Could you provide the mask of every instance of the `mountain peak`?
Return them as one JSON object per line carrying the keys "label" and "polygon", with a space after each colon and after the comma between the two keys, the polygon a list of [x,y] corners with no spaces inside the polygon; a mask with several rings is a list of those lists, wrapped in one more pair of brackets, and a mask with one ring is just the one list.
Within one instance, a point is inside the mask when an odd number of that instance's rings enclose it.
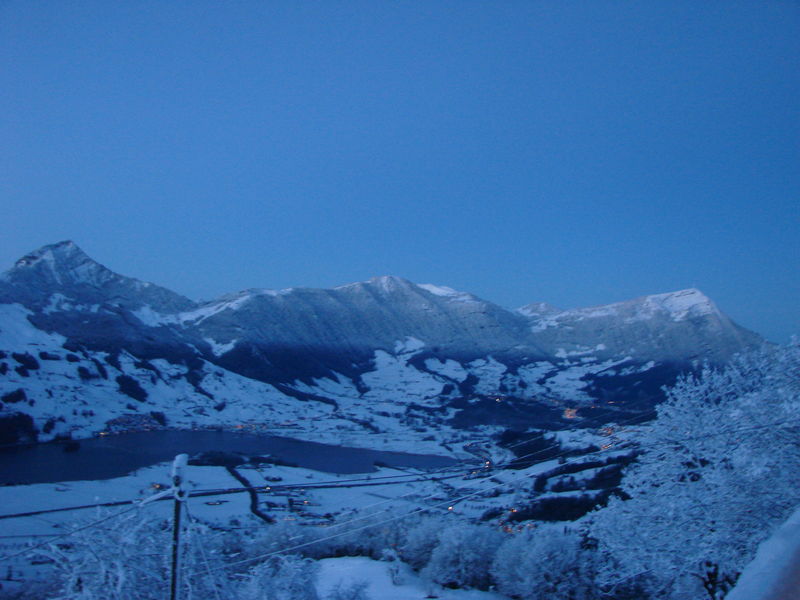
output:
{"label": "mountain peak", "polygon": [[540,317],[553,315],[564,311],[546,302],[534,302],[518,308],[517,307],[516,312],[527,317]]}
{"label": "mountain peak", "polygon": [[406,286],[411,283],[407,280],[400,277],[389,275],[371,277],[366,283],[379,286],[385,289],[390,289],[396,286]]}
{"label": "mountain peak", "polygon": [[719,310],[710,298],[694,287],[681,290],[648,296],[639,299],[644,309],[655,312],[666,312],[676,321],[704,315],[720,314]]}
{"label": "mountain peak", "polygon": [[609,304],[569,310],[554,316],[558,319],[569,318],[590,318],[619,316],[628,320],[637,320],[648,319],[658,316],[665,316],[674,321],[682,321],[692,318],[710,315],[722,315],[719,310],[710,298],[694,287],[681,290],[643,296],[625,301]]}
{"label": "mountain peak", "polygon": [[387,275],[373,277],[365,281],[356,282],[339,286],[332,289],[340,290],[344,290],[352,288],[362,288],[366,286],[373,288],[377,288],[384,292],[391,292],[407,288],[413,285],[412,282],[400,277]]}
{"label": "mountain peak", "polygon": [[16,261],[15,268],[25,268],[34,266],[43,261],[50,264],[57,262],[63,262],[64,260],[85,259],[91,260],[72,240],[65,240],[60,242],[43,246],[38,249],[33,251]]}
{"label": "mountain peak", "polygon": [[194,305],[192,301],[153,284],[117,274],[91,258],[74,241],[67,240],[43,246],[18,259],[13,267],[0,276],[0,281],[11,286],[21,298],[27,298],[26,304],[40,308],[50,302],[53,293],[88,305],[97,304],[110,299],[115,303],[130,308],[148,305],[158,311],[184,310]]}
{"label": "mountain peak", "polygon": [[17,261],[12,269],[6,273],[5,279],[28,278],[33,277],[41,281],[47,281],[60,285],[79,284],[83,283],[95,286],[101,285],[116,275],[109,270],[92,259],[76,244],[70,239],[53,244],[46,245],[25,255]]}
{"label": "mountain peak", "polygon": [[471,294],[466,292],[462,292],[446,286],[442,286],[431,284],[418,284],[404,278],[390,275],[372,277],[366,281],[346,285],[334,289],[339,289],[362,288],[367,287],[381,292],[390,294],[400,292],[418,294],[420,289],[426,293],[434,295],[450,301],[467,302],[479,302],[478,298]]}

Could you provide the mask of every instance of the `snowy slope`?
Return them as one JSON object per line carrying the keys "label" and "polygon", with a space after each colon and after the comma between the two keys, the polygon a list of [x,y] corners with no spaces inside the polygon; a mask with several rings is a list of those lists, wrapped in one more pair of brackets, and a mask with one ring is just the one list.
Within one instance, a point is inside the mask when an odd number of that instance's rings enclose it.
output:
{"label": "snowy slope", "polygon": [[[78,349],[64,349],[65,338],[57,334],[47,334],[36,328],[25,318],[31,312],[19,305],[0,305],[0,364],[5,372],[0,379],[0,397],[3,401],[3,412],[23,412],[32,416],[41,441],[60,435],[83,437],[115,426],[124,427],[126,419],[142,428],[156,428],[165,424],[180,428],[258,422],[267,427],[284,421],[287,412],[297,418],[317,419],[329,417],[333,407],[318,403],[302,403],[281,393],[272,386],[237,375],[200,359],[190,366],[171,363],[163,359],[144,361],[124,351],[114,354]],[[162,413],[165,423],[161,423],[151,413]]]}

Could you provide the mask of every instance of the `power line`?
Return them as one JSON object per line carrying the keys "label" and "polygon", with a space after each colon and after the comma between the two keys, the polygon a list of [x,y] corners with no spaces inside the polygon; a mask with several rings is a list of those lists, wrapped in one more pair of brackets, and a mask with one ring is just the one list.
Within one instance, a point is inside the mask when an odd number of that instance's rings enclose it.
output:
{"label": "power line", "polygon": [[[493,469],[509,467],[513,466],[521,460],[534,457],[550,451],[553,448],[549,447],[525,455],[519,456],[505,463],[497,463],[492,466]],[[329,529],[335,528],[372,518],[381,513],[388,512],[390,508],[382,510],[337,523],[332,524]],[[395,497],[386,499],[360,508],[361,511],[380,505],[395,502],[399,500],[416,494],[418,492],[412,491]],[[568,449],[547,459],[554,460],[573,454],[574,450]],[[465,477],[472,473],[468,472],[444,478],[431,478],[430,481],[438,481],[444,479],[450,479],[458,477]],[[639,414],[629,419],[616,424],[622,426],[641,418]],[[239,527],[242,529],[260,529],[268,526],[251,526]],[[431,494],[422,498],[421,501],[427,500],[435,498],[438,494]],[[470,487],[471,484],[467,484],[453,489],[464,489]],[[591,453],[608,450],[608,448],[601,448]],[[584,458],[588,454],[584,454],[576,458]],[[302,536],[296,536],[289,539],[297,539]],[[415,483],[420,481],[410,481],[406,483]],[[460,499],[455,502],[462,501]]]}
{"label": "power line", "polygon": [[[550,451],[553,447],[549,447],[517,457],[505,463],[499,463],[492,465],[492,469],[512,467],[524,459],[540,455]],[[331,525],[330,528],[337,527],[371,518],[378,514],[391,510],[387,509]],[[402,499],[417,493],[413,491],[396,497],[387,499],[363,507],[359,510],[363,510]],[[568,449],[547,459],[548,461],[555,460],[565,457],[575,452]],[[637,420],[641,417],[638,415],[627,420],[616,424],[622,426]],[[425,500],[434,498],[437,494],[432,494],[421,499]],[[465,484],[454,489],[463,489],[470,486]],[[594,452],[609,450],[607,448],[601,448]],[[579,458],[587,457],[587,453],[583,453]],[[251,526],[250,529],[255,528],[262,528],[258,526]],[[466,473],[459,476],[466,476],[472,473]],[[241,527],[245,530],[249,527]]]}
{"label": "power line", "polygon": [[24,538],[47,537],[56,537],[61,534],[16,534],[14,535],[0,535],[0,539]]}
{"label": "power line", "polygon": [[[251,491],[263,492],[285,491],[295,489],[319,489],[365,487],[387,484],[374,482],[378,480],[418,478],[409,480],[400,483],[418,483],[424,481],[439,481],[469,475],[471,472],[463,473],[459,470],[459,474],[437,478],[429,474],[411,473],[400,475],[330,480],[322,482],[239,487],[235,488],[214,488],[202,490],[195,490],[189,493],[189,497],[203,497],[239,493]],[[20,518],[52,513],[92,508],[121,506],[143,502],[139,499],[124,500],[24,512],[4,515],[0,515],[0,519]],[[493,469],[511,467],[520,462],[551,451],[552,446],[537,451],[516,457],[505,463],[492,464]],[[414,494],[414,491],[397,497],[381,501],[362,508],[369,508],[397,500]],[[547,459],[554,460],[572,454],[575,450],[566,450]],[[456,470],[451,467],[441,467],[432,473],[452,473]],[[640,419],[642,415],[637,415],[627,420],[616,424],[624,425]],[[535,438],[515,443],[507,448],[519,446]],[[158,494],[145,501],[163,500]],[[370,482],[357,485],[341,485],[349,482]],[[579,458],[595,453],[583,453]],[[462,489],[469,486],[465,485],[456,489]],[[380,513],[371,513],[371,517]],[[368,517],[362,517],[355,520],[360,520]],[[336,523],[333,527],[340,526]],[[429,496],[422,500],[433,497]]]}
{"label": "power line", "polygon": [[0,515],[0,520],[15,518],[21,518],[53,513],[94,508],[104,508],[135,504],[141,500],[124,500],[122,501],[115,501],[100,503],[48,509],[44,509],[19,513]]}
{"label": "power line", "polygon": [[[275,491],[287,491],[297,489],[326,489],[380,486],[393,484],[397,482],[374,481],[366,478],[348,480],[348,481],[368,483],[354,483],[343,485],[343,482],[335,480],[305,484],[291,484],[260,486],[247,486],[232,488],[215,488],[188,492],[188,497],[194,498],[233,494],[253,491],[264,493]],[[133,499],[37,510],[18,513],[0,515],[0,520],[15,518],[21,518],[53,513],[96,508],[104,508],[128,505],[151,501],[160,501],[169,500],[169,497],[154,497],[145,500],[139,499]],[[398,477],[417,477],[417,479],[406,481],[402,481],[398,483],[412,483],[431,480],[433,478],[417,473],[400,476],[389,476],[375,479],[392,479]],[[460,476],[460,474],[437,478],[437,480],[447,479]]]}
{"label": "power line", "polygon": [[[504,482],[455,498],[436,503],[431,506],[419,507],[409,512],[384,520],[334,534],[257,556],[227,564],[215,569],[220,570],[268,558],[276,555],[310,546],[319,543],[396,521],[416,515],[439,506],[451,506],[466,499],[505,485],[517,485],[521,480],[513,482]],[[371,517],[378,513],[374,513],[371,515],[340,524],[344,525]],[[525,474],[525,478],[538,474]]]}
{"label": "power line", "polygon": [[[216,571],[272,557],[276,555],[306,547],[343,536],[403,519],[437,507],[446,505],[451,506],[466,499],[505,485],[516,486],[525,479],[540,473],[528,473],[516,481],[510,482],[502,482],[480,490],[426,507],[419,507],[409,512],[381,521],[327,536],[278,550],[272,551],[258,556],[245,559],[217,567],[212,571]],[[685,439],[700,439],[738,433],[783,425],[787,424],[786,420],[774,423],[724,431]],[[589,454],[604,453],[608,449],[599,449]],[[563,464],[572,464],[585,455],[567,462]]]}
{"label": "power line", "polygon": [[[141,500],[133,501],[125,501],[121,503],[115,503],[112,505],[129,504],[135,504],[123,510],[94,521],[62,534],[45,534],[52,539],[40,543],[17,553],[4,557],[0,557],[0,560],[8,560],[27,553],[61,538],[67,537],[84,530],[95,527],[107,521],[138,509],[148,504],[153,501],[164,500],[171,491],[170,489]],[[57,510],[71,510],[69,509],[54,509]],[[100,507],[104,505],[100,504],[95,506]]]}
{"label": "power line", "polygon": [[[451,473],[456,471],[455,467],[449,466],[430,471],[427,477],[417,473],[410,473],[399,475],[331,480],[304,484],[285,484],[232,488],[213,488],[201,490],[195,490],[189,493],[190,497],[198,497],[239,493],[251,491],[263,492],[270,491],[279,491],[295,489],[322,489],[336,487],[360,487],[358,486],[344,486],[340,484],[350,482],[371,481],[417,477],[418,479],[406,482],[415,483],[429,479],[431,473]],[[140,499],[129,499],[66,507],[62,507],[2,515],[0,515],[0,520],[33,516],[61,512],[94,508],[122,506],[137,503]],[[494,464],[491,468],[505,468],[528,458],[549,452],[554,447],[549,447],[538,451],[517,457],[505,463]],[[531,438],[521,440],[503,448],[508,449],[520,446],[537,438]],[[631,422],[640,419],[643,415],[636,415],[625,422]],[[552,457],[554,459],[573,452],[568,451]],[[465,463],[463,459],[458,463]],[[381,502],[367,507],[381,504]]]}
{"label": "power line", "polygon": [[[385,484],[372,483],[378,480],[418,477],[401,483],[418,483],[424,481],[439,481],[469,475],[470,471],[462,474],[459,469],[459,474],[446,477],[435,478],[428,474],[412,473],[399,475],[331,480],[306,484],[285,484],[231,488],[216,488],[201,490],[195,490],[189,493],[189,497],[204,497],[240,493],[253,491],[261,493],[297,489],[327,489],[339,487],[366,487]],[[12,518],[20,518],[53,513],[93,508],[123,506],[140,502],[139,499],[124,500],[39,510],[4,515],[0,515],[0,520]],[[493,464],[492,469],[499,469],[513,466],[519,462],[551,451],[553,447],[549,447],[517,457],[505,463]],[[368,505],[361,510],[367,509],[413,495],[414,491],[400,496]],[[454,467],[441,467],[431,473],[455,473]],[[554,460],[572,454],[574,450],[567,450],[547,459]],[[641,419],[641,414],[616,424],[623,425]],[[505,447],[510,448],[519,446],[536,438],[530,438]],[[341,483],[370,481],[370,483],[358,485],[341,485]],[[148,500],[164,500],[156,496]],[[461,486],[456,489],[462,489],[469,486]],[[371,517],[385,510],[378,513],[371,513]],[[367,516],[354,519],[361,520]],[[340,524],[335,524],[331,527],[336,527]]]}
{"label": "power line", "polygon": [[[218,570],[251,562],[339,537],[373,527],[403,519],[446,504],[451,506],[466,499],[505,485],[515,487],[524,480],[541,473],[526,473],[522,478],[515,481],[501,482],[489,487],[480,489],[465,495],[434,504],[433,506],[419,507],[412,511],[388,519],[307,542],[229,564],[209,571],[209,574]],[[96,506],[118,505],[137,502],[137,504],[117,513],[102,518],[62,534],[47,535],[50,539],[3,558],[1,560],[8,560],[25,554],[60,539],[99,525],[107,521],[137,509],[146,502],[162,500],[166,492],[162,492],[142,501],[122,501],[114,503],[103,503]],[[739,433],[794,424],[795,423],[785,421],[733,429],[674,440],[664,440],[659,443],[670,445],[675,443]],[[609,448],[602,448],[567,461],[562,464],[572,464],[588,456],[604,452]],[[353,519],[333,526],[340,526],[375,516],[378,512],[359,519]],[[386,483],[374,482],[370,485],[386,485]],[[51,510],[74,510],[76,507]],[[205,493],[220,493],[218,490]],[[455,489],[465,489],[466,485]],[[458,474],[447,478],[459,477]],[[23,516],[31,516],[28,512]],[[293,487],[287,484],[286,488]]]}
{"label": "power line", "polygon": [[0,558],[0,560],[6,561],[28,553],[36,549],[52,543],[53,541],[70,536],[87,529],[95,527],[105,522],[135,510],[140,506],[133,506],[116,513],[94,521],[90,523],[72,530],[66,533],[54,535],[51,539],[47,540],[16,553]]}

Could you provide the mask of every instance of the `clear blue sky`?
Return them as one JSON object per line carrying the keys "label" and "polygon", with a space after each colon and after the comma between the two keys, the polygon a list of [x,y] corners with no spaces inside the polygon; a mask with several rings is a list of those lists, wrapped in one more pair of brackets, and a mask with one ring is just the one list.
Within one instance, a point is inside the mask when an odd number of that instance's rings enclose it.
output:
{"label": "clear blue sky", "polygon": [[493,1],[235,2],[1,1],[0,6],[0,266],[4,270],[29,249],[71,238],[98,261],[119,272],[161,284],[198,300],[247,287],[329,287],[384,274],[456,287],[511,308],[540,299],[568,309],[694,286],[702,289],[739,323],[781,342],[800,330],[800,4],[792,1],[712,2]]}

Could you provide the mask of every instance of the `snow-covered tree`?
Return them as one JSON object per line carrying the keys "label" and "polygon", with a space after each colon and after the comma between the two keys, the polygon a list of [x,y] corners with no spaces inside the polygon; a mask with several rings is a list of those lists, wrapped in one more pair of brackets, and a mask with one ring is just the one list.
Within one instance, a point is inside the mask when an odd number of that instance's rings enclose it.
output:
{"label": "snow-covered tree", "polygon": [[533,530],[525,530],[507,539],[498,550],[491,571],[499,591],[512,597],[530,600],[573,600],[596,597],[592,593],[598,591],[595,584],[596,571],[594,550],[587,549],[581,535],[560,525],[545,525]]}
{"label": "snow-covered tree", "polygon": [[[45,597],[54,600],[162,600],[171,578],[171,522],[138,512],[132,512],[112,519],[100,526],[81,528],[93,521],[77,522],[69,527],[80,531],[39,551],[40,556],[53,563],[53,571]],[[224,598],[234,600],[318,600],[314,584],[317,564],[312,560],[296,556],[266,555],[298,541],[291,536],[295,529],[276,525],[266,529],[271,533],[257,542],[236,532],[216,532],[190,521],[183,534],[180,567],[180,597],[184,600],[212,600]]]}
{"label": "snow-covered tree", "polygon": [[[133,511],[95,527],[88,527],[40,551],[40,555],[52,562],[54,569],[51,579],[53,588],[48,598],[55,600],[154,600],[163,598],[165,585],[170,581],[171,537],[171,525],[163,520]],[[214,583],[213,578],[200,575],[192,578],[184,578],[182,588],[183,597],[188,599],[212,597]],[[201,570],[199,546],[183,544],[182,568],[186,572]],[[213,552],[214,540],[209,536],[204,542],[203,552]],[[86,524],[80,521],[73,527],[78,529]]]}
{"label": "snow-covered tree", "polygon": [[657,420],[641,434],[642,456],[626,471],[622,489],[631,497],[627,501],[616,499],[592,517],[591,533],[598,541],[600,550],[610,560],[609,579],[647,574],[653,596],[673,599],[722,598],[763,539],[800,503],[800,348],[796,342],[784,348],[767,348],[735,358],[725,369],[706,369],[699,377],[685,377],[669,390],[667,400],[659,407]]}
{"label": "snow-covered tree", "polygon": [[326,597],[325,600],[370,600],[367,590],[369,583],[364,580],[359,580],[346,585],[341,582],[337,583]]}
{"label": "snow-covered tree", "polygon": [[351,525],[326,529],[321,529],[317,532],[323,539],[303,550],[303,555],[318,559],[327,557],[346,556],[367,556],[376,560],[381,559],[386,549],[395,549],[402,543],[406,536],[406,530],[407,524],[399,520],[387,520],[386,515],[381,512],[374,515],[367,515],[357,518]]}
{"label": "snow-covered tree", "polygon": [[434,550],[439,543],[439,536],[443,528],[447,527],[451,523],[440,515],[426,515],[419,518],[414,522],[408,524],[405,538],[399,549],[400,558],[416,570],[422,569],[429,561]]}
{"label": "snow-covered tree", "polygon": [[252,531],[242,534],[232,535],[227,541],[226,554],[232,555],[236,553],[238,560],[252,560],[257,561],[261,558],[279,551],[285,551],[305,557],[317,558],[315,554],[319,548],[312,542],[322,536],[317,528],[303,527],[292,521],[280,521],[269,526],[257,528]]}
{"label": "snow-covered tree", "polygon": [[237,596],[238,600],[319,600],[314,581],[317,570],[317,565],[313,560],[279,555],[257,565],[251,569]]}
{"label": "snow-covered tree", "polygon": [[497,550],[503,540],[503,534],[487,526],[473,525],[464,523],[451,525],[439,533],[438,544],[434,549],[422,575],[441,585],[456,587],[470,587],[486,589],[491,581],[489,570]]}

